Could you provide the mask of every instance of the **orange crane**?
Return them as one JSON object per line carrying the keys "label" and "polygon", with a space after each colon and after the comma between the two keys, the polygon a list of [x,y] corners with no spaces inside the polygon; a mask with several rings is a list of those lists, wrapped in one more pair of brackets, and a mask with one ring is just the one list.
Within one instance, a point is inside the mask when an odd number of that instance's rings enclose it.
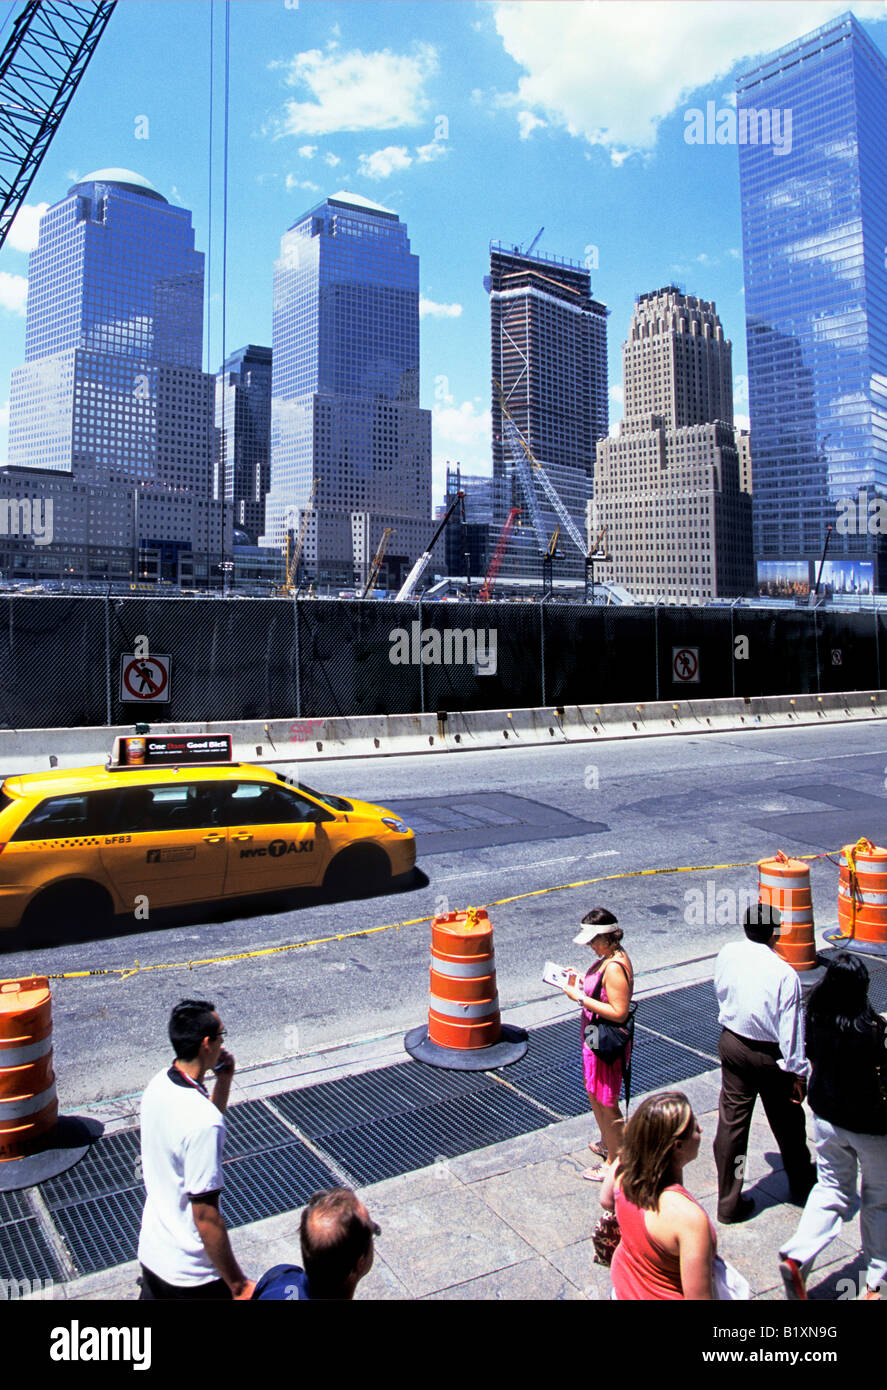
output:
{"label": "orange crane", "polygon": [[365,599],[370,596],[376,584],[390,536],[394,533],[395,528],[385,527],[380,542],[373,560],[364,590],[361,597]]}
{"label": "orange crane", "polygon": [[506,550],[513,529],[517,519],[521,514],[521,508],[512,507],[500,533],[494,553],[492,557],[484,580],[478,595],[478,600],[482,602],[489,601],[492,595],[492,590]]}
{"label": "orange crane", "polygon": [[316,478],[313,484],[306,507],[303,511],[299,533],[294,546],[291,551],[291,531],[287,530],[287,555],[286,576],[283,584],[277,591],[280,596],[289,596],[294,591],[294,582],[305,541],[316,494],[320,480]]}

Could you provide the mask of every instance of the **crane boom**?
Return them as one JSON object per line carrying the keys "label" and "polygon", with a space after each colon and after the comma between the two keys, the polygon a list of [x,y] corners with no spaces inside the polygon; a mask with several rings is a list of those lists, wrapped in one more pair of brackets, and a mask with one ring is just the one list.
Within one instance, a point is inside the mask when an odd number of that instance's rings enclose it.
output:
{"label": "crane boom", "polygon": [[537,460],[515,424],[508,410],[501,386],[496,382],[503,419],[503,428],[520,482],[527,501],[540,552],[545,556],[549,547],[549,541],[534,485],[534,478],[538,480],[560,522],[584,558],[587,554],[586,543],[561,499],[543,466]]}
{"label": "crane boom", "polygon": [[15,21],[0,59],[0,248],[13,221],[23,203],[51,141],[63,117],[115,7],[116,0],[29,0]]}
{"label": "crane boom", "polygon": [[363,593],[361,597],[366,598],[370,596],[375,586],[384,556],[390,537],[394,532],[395,528],[385,527],[379,545],[375,554]]}
{"label": "crane boom", "polygon": [[431,561],[433,549],[453,513],[460,504],[464,504],[465,491],[460,490],[437,527],[426,551],[419,557],[410,571],[405,582],[396,596],[396,601],[407,600],[411,598],[425,570]]}
{"label": "crane boom", "polygon": [[498,539],[494,554],[490,562],[487,573],[478,595],[479,601],[486,602],[491,598],[493,586],[503,559],[512,531],[518,517],[521,513],[521,509],[512,506]]}
{"label": "crane boom", "polygon": [[292,592],[294,580],[305,541],[316,494],[320,479],[315,478],[307,504],[302,513],[299,533],[291,555],[289,555],[289,532],[287,533],[288,547],[288,558],[286,578],[281,590],[281,594],[288,594]]}

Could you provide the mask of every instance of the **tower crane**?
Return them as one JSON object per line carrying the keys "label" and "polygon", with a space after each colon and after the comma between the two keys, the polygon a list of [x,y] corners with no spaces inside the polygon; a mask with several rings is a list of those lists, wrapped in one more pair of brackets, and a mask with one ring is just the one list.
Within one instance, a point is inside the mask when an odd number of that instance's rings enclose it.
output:
{"label": "tower crane", "polygon": [[115,7],[117,0],[29,0],[16,18],[0,58],[0,248],[25,198],[51,141],[65,113]]}
{"label": "tower crane", "polygon": [[385,526],[380,542],[373,560],[363,593],[361,597],[365,599],[370,596],[375,586],[381,567],[382,562],[390,537],[394,532],[394,528]]}
{"label": "tower crane", "polygon": [[315,478],[307,504],[303,511],[298,537],[291,553],[290,548],[290,531],[287,532],[287,568],[285,581],[278,591],[281,596],[287,596],[293,592],[294,580],[307,534],[308,527],[320,478]]}
{"label": "tower crane", "polygon": [[478,594],[478,600],[482,602],[489,601],[492,595],[492,590],[513,529],[521,512],[520,508],[512,507],[500,533],[494,553],[492,557],[484,580]]}
{"label": "tower crane", "polygon": [[417,560],[409,573],[405,582],[396,596],[396,601],[402,601],[412,598],[419,581],[431,561],[433,549],[436,543],[457,507],[461,505],[464,520],[464,490],[459,490],[434,533],[427,549]]}
{"label": "tower crane", "polygon": [[496,382],[503,421],[503,429],[514,465],[529,508],[531,519],[541,554],[546,555],[549,548],[549,541],[534,485],[534,479],[538,481],[564,529],[576,546],[584,560],[587,556],[586,543],[544,468],[535,457],[517,427],[507,407],[501,385]]}

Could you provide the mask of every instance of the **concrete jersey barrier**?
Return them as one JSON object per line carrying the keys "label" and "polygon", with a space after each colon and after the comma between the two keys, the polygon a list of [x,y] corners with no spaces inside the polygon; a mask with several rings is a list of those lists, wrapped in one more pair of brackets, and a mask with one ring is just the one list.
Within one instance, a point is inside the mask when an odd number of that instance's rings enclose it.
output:
{"label": "concrete jersey barrier", "polygon": [[[175,734],[231,733],[236,760],[263,764],[321,762],[336,759],[602,741],[630,738],[882,719],[887,708],[887,691],[856,691],[844,693],[592,706],[390,715],[193,724],[152,724],[152,732]],[[116,735],[132,734],[132,726],[0,731],[0,775],[105,764]]]}

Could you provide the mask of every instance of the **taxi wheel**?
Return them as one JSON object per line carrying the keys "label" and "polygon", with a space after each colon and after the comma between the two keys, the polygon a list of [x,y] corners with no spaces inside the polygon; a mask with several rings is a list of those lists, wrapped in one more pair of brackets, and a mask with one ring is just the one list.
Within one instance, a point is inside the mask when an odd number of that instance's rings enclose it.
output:
{"label": "taxi wheel", "polygon": [[350,897],[365,896],[382,892],[389,886],[391,879],[390,861],[384,851],[372,846],[356,846],[340,853],[329,865],[324,878],[323,889],[339,897]]}
{"label": "taxi wheel", "polygon": [[54,943],[64,941],[68,935],[76,936],[88,929],[98,935],[112,918],[112,904],[105,890],[96,884],[74,883],[56,885],[41,892],[30,904],[22,919],[20,930],[32,940]]}

